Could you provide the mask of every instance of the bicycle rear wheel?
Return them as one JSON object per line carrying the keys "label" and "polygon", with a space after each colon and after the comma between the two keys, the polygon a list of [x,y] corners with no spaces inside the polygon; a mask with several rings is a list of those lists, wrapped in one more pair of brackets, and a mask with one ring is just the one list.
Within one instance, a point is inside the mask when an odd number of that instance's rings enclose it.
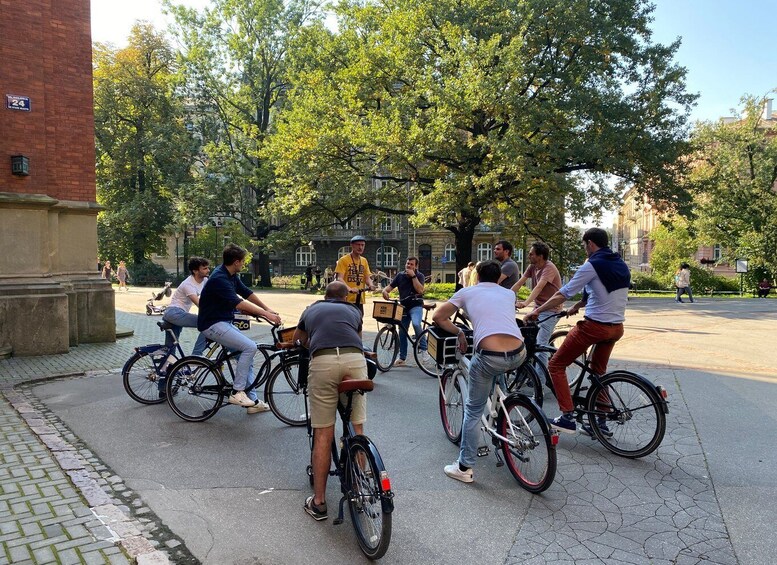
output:
{"label": "bicycle rear wheel", "polygon": [[427,328],[420,333],[414,344],[414,357],[419,368],[426,374],[432,377],[437,377],[438,373],[441,368],[432,357],[428,353],[426,349],[422,350],[420,349],[422,342],[426,345],[428,345],[429,329]]}
{"label": "bicycle rear wheel", "polygon": [[160,392],[158,388],[160,379],[156,367],[162,363],[167,355],[166,351],[162,353],[153,353],[137,352],[128,359],[122,370],[123,383],[125,390],[132,399],[142,404],[151,405],[165,402],[165,398],[160,396]]}
{"label": "bicycle rear wheel", "polygon": [[540,493],[547,489],[552,483],[555,477],[557,462],[556,450],[546,417],[540,409],[530,401],[517,395],[511,395],[505,401],[505,411],[500,413],[497,426],[500,435],[508,439],[501,442],[504,459],[513,476],[523,488],[532,493]]}
{"label": "bicycle rear wheel", "polygon": [[536,404],[541,408],[543,401],[543,393],[542,382],[535,368],[532,364],[532,360],[530,358],[515,370],[506,374],[506,385],[509,392],[519,393],[533,399]]}
{"label": "bicycle rear wheel", "polygon": [[271,371],[265,389],[265,400],[276,417],[285,424],[292,426],[304,426],[307,421],[306,397],[303,388],[299,383],[299,359],[284,360]]}
{"label": "bicycle rear wheel", "polygon": [[373,350],[376,354],[376,363],[378,367],[382,372],[386,372],[391,368],[397,357],[399,348],[397,331],[393,325],[384,325],[379,331],[377,335],[373,346]]}
{"label": "bicycle rear wheel", "polygon": [[464,411],[464,402],[466,391],[461,390],[461,382],[464,380],[459,369],[446,369],[440,377],[439,405],[442,424],[447,437],[452,443],[459,444],[461,439]]}
{"label": "bicycle rear wheel", "polygon": [[618,455],[631,458],[642,457],[651,453],[659,446],[665,434],[666,426],[666,416],[663,410],[662,401],[657,392],[637,376],[626,372],[615,371],[600,378],[598,384],[593,384],[587,396],[587,409],[594,413],[588,413],[589,424],[597,439],[610,451]]}
{"label": "bicycle rear wheel", "polygon": [[348,468],[350,487],[348,498],[350,514],[360,548],[367,557],[372,560],[378,559],[386,553],[391,539],[391,513],[384,510],[384,493],[382,482],[388,478],[382,465],[375,458],[370,449],[361,442],[352,442],[349,448]]}
{"label": "bicycle rear wheel", "polygon": [[175,414],[186,421],[195,422],[205,421],[214,415],[222,405],[225,391],[225,382],[221,372],[215,364],[205,358],[197,357],[184,357],[177,362],[169,369],[166,384],[167,401]]}

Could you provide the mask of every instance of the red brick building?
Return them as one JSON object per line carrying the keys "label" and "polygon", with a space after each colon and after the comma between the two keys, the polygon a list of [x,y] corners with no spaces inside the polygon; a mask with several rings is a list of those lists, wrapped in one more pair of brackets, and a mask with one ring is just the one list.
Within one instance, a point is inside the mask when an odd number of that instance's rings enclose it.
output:
{"label": "red brick building", "polygon": [[89,0],[0,0],[0,195],[0,348],[10,346],[16,356],[67,352],[69,346],[85,343],[115,340],[114,296],[110,285],[97,274],[97,250],[94,128],[92,86],[92,60]]}

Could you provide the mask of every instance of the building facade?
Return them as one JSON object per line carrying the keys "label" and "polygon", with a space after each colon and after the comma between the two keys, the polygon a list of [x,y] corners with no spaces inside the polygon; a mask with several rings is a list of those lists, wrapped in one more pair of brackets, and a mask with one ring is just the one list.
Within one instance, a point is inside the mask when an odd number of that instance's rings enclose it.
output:
{"label": "building facade", "polygon": [[3,90],[0,111],[0,348],[10,349],[14,355],[39,355],[65,352],[78,343],[115,341],[114,293],[109,283],[100,279],[97,270],[97,222],[90,16],[90,0],[0,0],[0,84]]}

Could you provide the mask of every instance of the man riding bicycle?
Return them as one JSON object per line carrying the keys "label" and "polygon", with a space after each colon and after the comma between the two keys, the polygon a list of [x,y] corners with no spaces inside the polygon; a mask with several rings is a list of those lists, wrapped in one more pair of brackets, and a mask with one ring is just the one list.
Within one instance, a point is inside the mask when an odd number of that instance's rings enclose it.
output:
{"label": "man riding bicycle", "polygon": [[[578,322],[571,330],[556,353],[549,359],[548,368],[562,414],[551,422],[553,428],[566,433],[575,433],[577,428],[574,416],[574,406],[565,370],[577,357],[586,352],[591,345],[596,345],[591,356],[591,369],[600,376],[606,373],[608,361],[615,344],[624,334],[623,326],[630,276],[628,267],[618,254],[609,249],[608,234],[601,228],[591,228],[584,233],[583,240],[588,261],[579,268],[571,280],[549,299],[526,316],[525,321],[536,320],[539,314],[552,309],[584,290],[583,298],[567,311],[574,315],[582,305],[586,308],[584,320]],[[609,434],[605,418],[601,417],[597,421],[598,427],[605,435]],[[582,432],[592,436],[593,432],[588,425],[582,425]]]}
{"label": "man riding bicycle", "polygon": [[[403,316],[401,322],[406,332],[399,332],[399,358],[393,365],[398,366],[405,366],[408,350],[408,340],[407,331],[412,320],[416,340],[421,333],[422,329],[421,324],[423,312],[424,275],[417,270],[418,262],[417,257],[410,257],[406,260],[405,271],[397,274],[389,285],[383,289],[383,298],[389,301],[389,295],[395,288],[399,290],[400,302],[403,307]],[[426,340],[425,337],[419,347],[419,351],[427,351]]]}

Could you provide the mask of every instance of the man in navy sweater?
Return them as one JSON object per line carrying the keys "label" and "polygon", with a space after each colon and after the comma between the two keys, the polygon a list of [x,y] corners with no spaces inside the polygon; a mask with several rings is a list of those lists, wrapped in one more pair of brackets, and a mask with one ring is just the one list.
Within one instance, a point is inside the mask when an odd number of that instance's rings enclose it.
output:
{"label": "man in navy sweater", "polygon": [[253,371],[253,359],[257,350],[256,343],[243,334],[232,325],[235,310],[266,319],[274,324],[281,324],[281,319],[277,312],[271,310],[247,287],[240,281],[238,274],[244,267],[247,251],[240,246],[230,243],[223,249],[223,263],[212,272],[207,284],[203,287],[200,298],[197,328],[203,335],[229,349],[240,351],[233,386],[234,390],[228,401],[233,404],[248,408],[249,413],[266,411],[269,407],[261,401],[251,399],[244,393]]}

